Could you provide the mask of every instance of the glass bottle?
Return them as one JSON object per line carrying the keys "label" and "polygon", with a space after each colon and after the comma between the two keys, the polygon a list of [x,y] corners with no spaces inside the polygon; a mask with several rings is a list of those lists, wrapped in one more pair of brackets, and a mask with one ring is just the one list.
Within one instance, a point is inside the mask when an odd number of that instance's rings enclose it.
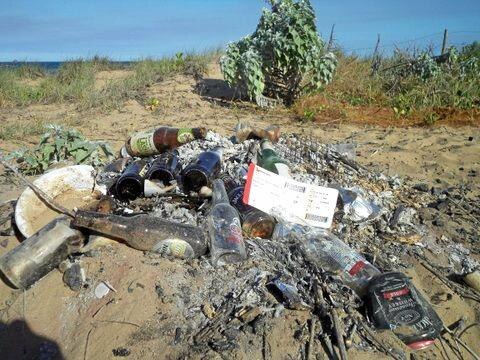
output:
{"label": "glass bottle", "polygon": [[197,192],[204,186],[211,186],[212,181],[218,176],[221,170],[221,165],[223,150],[220,148],[219,148],[201,153],[198,157],[185,167],[182,173],[182,185],[185,193],[192,191]]}
{"label": "glass bottle", "polygon": [[118,178],[114,187],[114,191],[113,195],[119,199],[124,200],[133,200],[143,195],[144,191],[144,177],[146,173],[147,169],[147,162],[143,160],[137,160],[128,165],[122,175]]}
{"label": "glass bottle", "polygon": [[170,221],[144,214],[129,216],[122,216],[79,210],[72,221],[72,225],[82,228],[85,228],[107,236],[123,240],[132,247],[138,250],[159,252],[165,255],[171,255],[181,258],[185,258],[198,257],[206,253],[207,249],[206,237],[204,232],[200,227]]}
{"label": "glass bottle", "polygon": [[299,240],[300,246],[303,253],[308,260],[318,267],[328,271],[338,273],[344,282],[346,284],[356,291],[359,296],[364,295],[369,281],[375,276],[380,274],[380,271],[359,254],[328,230],[295,224],[283,223],[278,223],[275,229],[273,238],[276,239],[287,237],[291,237]]}
{"label": "glass bottle", "polygon": [[213,181],[213,194],[212,207],[207,218],[207,223],[210,240],[210,249],[213,266],[219,266],[230,263],[240,262],[245,260],[247,256],[241,228],[239,216],[237,211],[234,207],[230,205],[228,197],[222,180],[218,179]]}
{"label": "glass bottle", "polygon": [[391,272],[376,276],[371,281],[368,288],[368,299],[367,303],[374,323],[377,328],[391,330],[410,348],[414,350],[422,349],[432,345],[434,341],[440,334],[443,328],[442,322],[430,304],[425,300],[405,274],[397,272]]}
{"label": "glass bottle", "polygon": [[235,181],[232,177],[226,175],[222,177],[231,206],[232,204],[239,213],[242,223],[242,230],[247,237],[257,237],[265,239],[270,239],[272,235],[275,225],[275,221],[273,217],[243,202],[244,187]]}
{"label": "glass bottle", "polygon": [[21,289],[26,289],[42,278],[54,269],[71,254],[77,252],[83,245],[86,237],[77,229],[70,228],[70,218],[66,216],[62,216],[55,219],[46,225],[37,232],[4,255],[0,259],[0,271],[14,287]]}
{"label": "glass bottle", "polygon": [[239,122],[235,128],[235,135],[237,142],[242,142],[249,139],[267,139],[274,143],[277,142],[280,136],[280,127],[277,125],[270,125],[266,128],[262,128],[258,126],[252,126],[251,124]]}
{"label": "glass bottle", "polygon": [[268,140],[263,140],[260,144],[260,148],[261,150],[257,160],[258,165],[267,170],[275,173],[282,176],[291,178],[291,176],[287,161],[279,156],[275,151],[272,143]]}
{"label": "glass bottle", "polygon": [[167,152],[162,154],[153,161],[146,175],[146,178],[152,180],[158,180],[162,182],[165,186],[169,185],[172,181],[176,180],[181,171],[181,164],[179,160],[177,152]]}
{"label": "glass bottle", "polygon": [[143,157],[157,154],[174,149],[184,144],[192,141],[196,139],[205,139],[207,131],[204,127],[196,128],[184,128],[161,127],[150,131],[136,133],[127,139],[125,146],[126,151],[130,156]]}

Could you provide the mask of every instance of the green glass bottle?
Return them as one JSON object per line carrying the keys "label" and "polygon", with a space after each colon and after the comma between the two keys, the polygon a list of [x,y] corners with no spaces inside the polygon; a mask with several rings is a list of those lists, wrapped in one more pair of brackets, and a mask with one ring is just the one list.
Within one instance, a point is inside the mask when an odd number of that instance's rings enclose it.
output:
{"label": "green glass bottle", "polygon": [[273,144],[268,140],[263,140],[260,144],[260,148],[261,150],[257,160],[258,165],[263,168],[267,170],[275,173],[281,176],[292,178],[289,169],[287,160],[282,158],[275,152]]}

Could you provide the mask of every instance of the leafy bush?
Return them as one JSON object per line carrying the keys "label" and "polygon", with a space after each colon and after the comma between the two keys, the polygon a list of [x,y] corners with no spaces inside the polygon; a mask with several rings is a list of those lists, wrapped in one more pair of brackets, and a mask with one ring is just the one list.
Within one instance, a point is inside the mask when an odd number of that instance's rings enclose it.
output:
{"label": "leafy bush", "polygon": [[52,164],[64,160],[72,160],[77,164],[81,164],[86,163],[94,165],[98,165],[113,157],[113,153],[109,146],[103,142],[88,141],[80,132],[72,129],[65,129],[57,125],[47,125],[47,131],[43,134],[37,147],[29,150],[19,150],[11,153],[9,157],[17,160],[20,164],[20,170],[27,174],[36,174],[43,173]]}
{"label": "leafy bush", "polygon": [[221,69],[225,79],[229,85],[236,86],[251,99],[257,100],[264,95],[283,100],[285,104],[290,105],[299,95],[320,89],[331,81],[336,67],[337,61],[333,53],[327,52],[323,41],[318,35],[315,23],[315,16],[313,8],[308,0],[270,0],[271,10],[265,9],[253,34],[227,46],[226,53],[220,60]]}

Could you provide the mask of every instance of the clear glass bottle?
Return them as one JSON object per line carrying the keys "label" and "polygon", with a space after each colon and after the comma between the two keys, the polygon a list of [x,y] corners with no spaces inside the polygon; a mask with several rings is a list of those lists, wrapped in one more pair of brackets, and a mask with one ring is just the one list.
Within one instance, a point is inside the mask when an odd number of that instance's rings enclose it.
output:
{"label": "clear glass bottle", "polygon": [[338,273],[344,282],[353,289],[361,296],[365,294],[369,281],[375,276],[380,274],[379,270],[371,264],[362,256],[355,251],[328,230],[293,224],[279,223],[275,230],[273,238],[275,239],[289,237],[290,236],[299,240],[302,251],[307,259],[320,268],[332,272]]}
{"label": "clear glass bottle", "polygon": [[210,240],[210,249],[213,266],[220,266],[226,264],[244,261],[247,257],[244,240],[243,241],[240,219],[237,211],[230,203],[222,180],[218,179],[213,181],[213,194],[212,207],[207,218],[207,223]]}
{"label": "clear glass bottle", "polygon": [[263,168],[267,170],[275,173],[281,176],[292,178],[289,169],[287,160],[280,157],[275,151],[273,144],[268,140],[262,140],[260,144],[260,148],[261,150],[257,160],[258,165]]}
{"label": "clear glass bottle", "polygon": [[431,305],[425,300],[405,274],[397,272],[391,272],[376,276],[371,281],[368,288],[368,299],[367,303],[374,323],[377,328],[391,330],[410,348],[414,350],[419,350],[432,345],[443,329],[443,324]]}
{"label": "clear glass bottle", "polygon": [[247,237],[257,237],[267,239],[271,238],[276,223],[273,217],[264,212],[244,203],[243,200],[244,186],[238,183],[230,176],[225,175],[220,178],[223,180],[230,203],[236,208],[242,221],[242,230]]}
{"label": "clear glass bottle", "polygon": [[184,144],[192,141],[196,139],[205,139],[206,134],[207,132],[205,128],[184,128],[161,127],[150,131],[136,133],[127,139],[125,146],[126,151],[130,156],[143,157],[162,153],[169,150],[172,150]]}
{"label": "clear glass bottle", "polygon": [[185,193],[192,191],[197,192],[204,186],[211,186],[211,182],[218,176],[221,170],[221,166],[223,150],[220,148],[208,151],[202,153],[188,165],[185,168],[182,173],[182,185]]}
{"label": "clear glass bottle", "polygon": [[206,237],[204,232],[200,227],[170,221],[144,214],[129,216],[122,216],[79,210],[72,222],[74,226],[91,230],[107,236],[123,240],[132,247],[138,250],[159,252],[165,255],[172,255],[179,258],[198,257],[206,253],[207,249]]}

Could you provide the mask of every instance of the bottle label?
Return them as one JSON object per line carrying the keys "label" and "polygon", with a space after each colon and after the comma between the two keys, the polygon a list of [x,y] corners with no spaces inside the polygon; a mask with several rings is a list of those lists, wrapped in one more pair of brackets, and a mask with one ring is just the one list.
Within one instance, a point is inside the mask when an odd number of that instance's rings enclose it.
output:
{"label": "bottle label", "polygon": [[343,269],[352,276],[354,276],[360,272],[366,265],[368,263],[363,257],[349,249],[336,245],[336,242],[330,241],[321,241],[325,252],[327,252],[339,265]]}
{"label": "bottle label", "polygon": [[155,130],[137,133],[130,138],[130,146],[133,155],[141,155],[146,156],[158,153],[158,151],[154,144],[153,137]]}
{"label": "bottle label", "polygon": [[152,251],[159,253],[163,256],[171,256],[179,258],[189,258],[193,257],[194,251],[190,244],[183,240],[177,239],[168,239],[161,241],[155,245]]}
{"label": "bottle label", "polygon": [[227,237],[227,241],[230,243],[236,244],[240,244],[243,242],[242,231],[238,219],[234,219],[234,222],[230,224],[229,229],[229,233]]}
{"label": "bottle label", "polygon": [[182,144],[187,143],[191,141],[195,140],[195,138],[194,136],[191,128],[181,128],[178,130],[177,141]]}
{"label": "bottle label", "polygon": [[253,164],[251,164],[249,168],[245,189],[243,197],[243,202],[269,214],[275,216],[280,214],[284,221],[305,225],[317,227],[328,228],[331,226],[338,196],[338,190],[309,184],[296,181],[290,178],[278,175]]}

